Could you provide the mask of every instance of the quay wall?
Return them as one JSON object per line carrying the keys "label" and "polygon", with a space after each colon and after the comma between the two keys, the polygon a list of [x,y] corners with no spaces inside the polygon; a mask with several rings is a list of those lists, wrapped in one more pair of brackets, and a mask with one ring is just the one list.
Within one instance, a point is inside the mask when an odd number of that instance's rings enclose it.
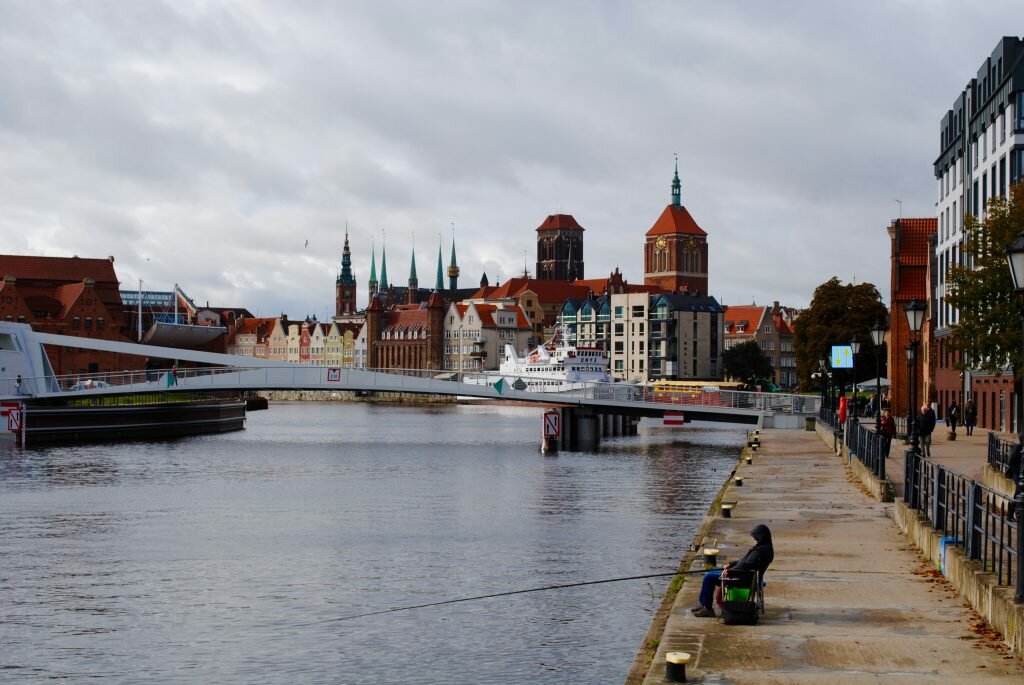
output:
{"label": "quay wall", "polygon": [[[816,431],[826,445],[835,450],[844,458],[861,484],[879,501],[894,501],[893,517],[901,531],[916,548],[939,569],[959,594],[994,628],[1000,632],[1015,655],[1024,657],[1024,604],[1015,604],[1013,588],[997,585],[996,574],[984,570],[979,562],[967,558],[960,547],[942,545],[943,535],[932,527],[924,514],[910,508],[903,499],[884,499],[887,493],[891,496],[892,484],[887,481],[879,481],[872,472],[849,454],[849,450],[839,442],[832,428],[818,421]],[[985,481],[990,481],[990,467],[986,467]],[[996,475],[1008,482],[1000,473]]]}
{"label": "quay wall", "polygon": [[[632,665],[624,685],[642,685],[654,659],[669,616],[679,592],[685,583],[695,576],[689,575],[676,575],[672,579]],[[727,475],[712,501],[690,545],[685,551],[677,570],[682,574],[690,570],[696,557],[719,514],[721,502],[737,471],[735,466]],[[748,448],[744,447],[736,462],[737,468],[743,460]],[[697,582],[701,580],[700,576],[696,576]]]}
{"label": "quay wall", "polygon": [[308,401],[341,402],[393,403],[410,404],[456,404],[458,399],[454,396],[432,395],[412,393],[377,392],[370,394],[363,394],[353,391],[309,390],[302,390],[286,391],[276,390],[274,391],[259,391],[259,396],[265,398],[269,401]]}

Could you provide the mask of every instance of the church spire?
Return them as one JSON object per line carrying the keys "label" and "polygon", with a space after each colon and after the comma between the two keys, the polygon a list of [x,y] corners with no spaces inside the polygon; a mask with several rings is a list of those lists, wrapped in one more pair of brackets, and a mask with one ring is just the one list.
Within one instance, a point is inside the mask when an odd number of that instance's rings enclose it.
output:
{"label": "church spire", "polygon": [[447,270],[449,281],[449,285],[451,292],[457,290],[457,281],[460,271],[460,270],[457,264],[454,234],[454,224],[453,226],[453,237],[450,264]]}
{"label": "church spire", "polygon": [[436,279],[435,290],[440,292],[444,290],[444,286],[443,279],[444,275],[442,255],[442,241],[439,235],[439,242]]}
{"label": "church spire", "polygon": [[675,172],[672,183],[672,206],[677,208],[681,207],[681,183],[678,172],[678,157],[676,154],[675,165]]}
{"label": "church spire", "polygon": [[371,268],[368,286],[369,288],[369,293],[371,297],[378,292],[378,284],[375,259],[375,247],[372,243],[371,248]]}
{"label": "church spire", "polygon": [[355,285],[355,281],[351,267],[351,253],[349,239],[347,221],[346,226],[344,243],[341,266],[341,272],[337,280],[338,284],[351,285]]}
{"label": "church spire", "polygon": [[380,289],[385,291],[388,287],[388,283],[386,264],[386,242],[382,247],[382,263],[381,268]]}
{"label": "church spire", "polygon": [[415,247],[413,247],[412,250],[411,262],[409,278],[409,287],[414,288],[417,286],[413,285],[418,283],[416,266]]}

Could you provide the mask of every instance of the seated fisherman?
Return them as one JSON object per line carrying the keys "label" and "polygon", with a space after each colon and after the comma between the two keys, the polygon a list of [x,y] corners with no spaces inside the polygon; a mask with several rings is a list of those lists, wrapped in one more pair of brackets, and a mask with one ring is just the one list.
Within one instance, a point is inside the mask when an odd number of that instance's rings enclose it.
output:
{"label": "seated fisherman", "polygon": [[740,560],[727,564],[724,569],[708,571],[703,579],[699,600],[699,604],[690,610],[698,617],[714,617],[713,601],[715,590],[723,573],[727,576],[730,569],[741,570],[756,570],[761,578],[775,557],[770,529],[765,524],[759,524],[750,533],[756,543]]}

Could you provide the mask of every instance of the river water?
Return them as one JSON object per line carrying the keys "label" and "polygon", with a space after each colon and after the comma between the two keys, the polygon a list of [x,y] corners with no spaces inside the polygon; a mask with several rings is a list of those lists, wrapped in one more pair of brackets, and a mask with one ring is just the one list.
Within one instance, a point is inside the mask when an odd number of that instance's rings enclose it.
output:
{"label": "river water", "polygon": [[639,580],[509,596],[347,619],[357,614],[527,588],[673,571],[740,450],[742,427],[667,429],[643,426],[640,436],[606,439],[596,451],[539,454],[540,413],[537,409],[478,406],[417,407],[334,403],[274,403],[269,411],[251,413],[245,432],[170,441],[20,450],[0,442],[0,681],[138,683],[622,683],[669,579]]}

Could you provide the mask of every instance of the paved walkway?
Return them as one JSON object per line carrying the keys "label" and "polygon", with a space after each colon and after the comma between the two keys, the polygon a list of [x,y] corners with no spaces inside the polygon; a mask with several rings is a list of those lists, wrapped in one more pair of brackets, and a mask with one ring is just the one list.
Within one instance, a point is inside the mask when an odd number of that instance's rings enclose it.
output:
{"label": "paved walkway", "polygon": [[711,529],[727,559],[738,559],[752,543],[748,531],[758,523],[766,523],[773,530],[776,558],[767,575],[766,613],[756,626],[726,626],[717,619],[695,618],[688,609],[697,603],[700,575],[685,583],[676,600],[645,683],[664,683],[666,651],[687,651],[694,657],[686,672],[690,681],[710,683],[850,684],[873,683],[1024,683],[1024,663],[1008,654],[1000,642],[984,635],[981,620],[908,543],[892,520],[892,505],[872,501],[848,472],[842,460],[829,451],[814,432],[787,430],[762,431],[762,446],[752,465],[740,464],[738,472],[746,477],[743,487],[729,486],[723,500],[739,502],[732,519],[715,518]]}
{"label": "paved walkway", "polygon": [[[973,435],[967,436],[963,426],[958,427],[956,441],[947,440],[948,427],[940,421],[933,432],[931,459],[978,482],[982,482],[984,469],[987,462],[988,439],[989,429],[975,429]],[[890,480],[902,477],[905,451],[907,447],[902,440],[896,439],[893,443],[886,466]],[[1016,434],[999,433],[1000,438],[1009,442],[1017,442]],[[873,427],[873,419],[861,419],[866,422]]]}

